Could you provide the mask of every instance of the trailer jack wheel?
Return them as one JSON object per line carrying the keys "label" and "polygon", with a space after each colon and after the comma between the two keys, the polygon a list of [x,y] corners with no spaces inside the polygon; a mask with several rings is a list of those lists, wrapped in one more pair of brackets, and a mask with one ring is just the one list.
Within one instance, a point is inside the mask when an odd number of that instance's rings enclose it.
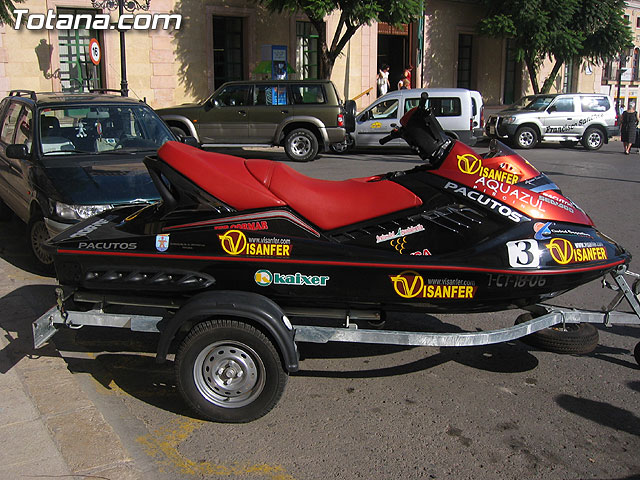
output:
{"label": "trailer jack wheel", "polygon": [[[564,327],[560,324],[544,329],[521,338],[522,341],[530,345],[544,350],[562,354],[587,354],[593,351],[597,347],[599,339],[599,333],[595,326],[589,323],[567,323]],[[524,313],[518,317],[515,323],[518,324],[523,323],[532,319],[531,313]]]}
{"label": "trailer jack wheel", "polygon": [[176,358],[177,385],[181,394],[189,406],[206,419],[219,422],[245,423],[261,417],[274,407],[283,393],[288,377],[282,366],[280,357],[272,342],[261,332],[250,325],[239,321],[225,320],[211,320],[195,325],[180,346]]}

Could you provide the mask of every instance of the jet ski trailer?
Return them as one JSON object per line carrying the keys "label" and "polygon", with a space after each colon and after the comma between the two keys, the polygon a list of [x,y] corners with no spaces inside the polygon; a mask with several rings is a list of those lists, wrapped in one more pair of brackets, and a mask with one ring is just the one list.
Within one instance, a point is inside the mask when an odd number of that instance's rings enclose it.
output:
{"label": "jet ski trailer", "polygon": [[[297,343],[351,342],[411,346],[454,347],[478,346],[506,342],[525,337],[534,340],[533,344],[558,353],[587,353],[595,348],[597,341],[583,340],[579,335],[563,342],[562,334],[596,323],[606,325],[640,325],[640,275],[628,271],[624,265],[610,273],[611,280],[602,279],[603,286],[616,291],[615,297],[603,311],[591,311],[540,304],[527,307],[528,313],[521,315],[514,326],[494,330],[451,333],[438,333],[384,330],[378,327],[385,323],[379,311],[299,308],[283,309],[267,298],[256,294],[237,291],[217,291],[195,296],[183,304],[168,301],[164,303],[155,298],[145,299],[81,292],[66,297],[62,288],[57,288],[58,303],[33,323],[34,348],[41,348],[60,328],[103,327],[117,327],[139,332],[154,332],[159,334],[157,362],[164,362],[173,341],[181,340],[175,366],[178,386],[187,403],[202,416],[212,421],[241,423],[254,420],[266,414],[276,405],[284,390],[288,374],[299,369]],[[165,313],[153,315],[127,313],[128,309],[140,310],[140,306]],[[615,311],[625,299],[633,313]],[[68,309],[67,305],[92,305],[89,309]],[[633,352],[640,366],[640,342]],[[632,286],[626,281],[625,275],[633,278]]]}
{"label": "jet ski trailer", "polygon": [[[159,333],[157,360],[164,361],[170,351],[176,353],[177,387],[187,403],[205,419],[230,422],[247,422],[266,414],[280,399],[289,373],[299,370],[297,342],[356,342],[416,346],[473,346],[525,338],[541,347],[565,353],[587,353],[596,347],[598,332],[592,324],[640,324],[640,278],[627,270],[632,256],[612,239],[597,230],[588,215],[563,194],[549,178],[504,144],[493,142],[488,153],[480,154],[446,136],[422,97],[420,105],[401,118],[401,127],[381,141],[402,136],[426,163],[411,170],[337,182],[307,178],[283,163],[237,158],[170,142],[144,161],[163,201],[146,207],[133,206],[110,210],[70,227],[49,242],[60,286],[57,305],[34,323],[35,347],[44,344],[59,327],[104,326]],[[385,312],[474,313],[509,309],[526,310],[511,327],[490,331],[443,334],[382,329]],[[548,300],[579,286],[609,276],[605,284],[618,292],[604,311],[584,311],[547,305]],[[615,310],[625,298],[633,313],[622,313]],[[631,288],[624,276],[634,277]]]}

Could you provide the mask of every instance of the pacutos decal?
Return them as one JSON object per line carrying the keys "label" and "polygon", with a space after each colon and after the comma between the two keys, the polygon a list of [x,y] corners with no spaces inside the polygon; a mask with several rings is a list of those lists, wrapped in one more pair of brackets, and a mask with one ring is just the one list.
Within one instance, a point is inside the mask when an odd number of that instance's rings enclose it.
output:
{"label": "pacutos decal", "polygon": [[608,259],[607,250],[598,242],[584,242],[572,244],[569,240],[562,238],[554,238],[546,245],[553,259],[559,264],[563,265],[571,263],[581,263]]}
{"label": "pacutos decal", "polygon": [[375,122],[371,124],[370,128],[373,129],[378,129],[382,127],[382,126],[381,122]]}
{"label": "pacutos decal", "polygon": [[513,184],[518,183],[519,179],[518,175],[500,170],[490,168],[483,166],[481,159],[472,154],[457,155],[458,163],[458,167],[461,172],[470,175],[475,175],[489,179],[495,180],[509,184]]}
{"label": "pacutos decal", "polygon": [[469,282],[456,279],[427,279],[427,281],[415,271],[406,271],[394,276],[390,276],[395,291],[400,297],[409,299],[414,298],[443,299],[473,299],[477,290],[477,286],[473,285]]}
{"label": "pacutos decal", "polygon": [[218,236],[220,240],[222,249],[228,254],[233,255],[265,256],[270,257],[290,257],[291,245],[283,243],[288,239],[248,239],[244,233],[238,230],[230,230],[225,233]]}

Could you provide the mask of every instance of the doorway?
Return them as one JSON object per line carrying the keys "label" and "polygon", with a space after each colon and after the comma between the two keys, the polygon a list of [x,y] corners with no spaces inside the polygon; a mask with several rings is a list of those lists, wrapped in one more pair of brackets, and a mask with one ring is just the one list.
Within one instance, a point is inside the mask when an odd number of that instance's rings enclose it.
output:
{"label": "doorway", "polygon": [[244,68],[243,39],[244,35],[243,28],[243,17],[213,16],[213,52],[214,60],[213,64],[214,82],[214,89],[216,89],[224,83],[230,81],[244,79]]}
{"label": "doorway", "polygon": [[378,51],[377,60],[379,69],[386,64],[390,66],[389,78],[390,86],[390,90],[396,90],[398,82],[402,79],[404,69],[410,65],[409,39],[409,25],[404,24],[399,27],[394,27],[388,24],[382,23],[378,23]]}

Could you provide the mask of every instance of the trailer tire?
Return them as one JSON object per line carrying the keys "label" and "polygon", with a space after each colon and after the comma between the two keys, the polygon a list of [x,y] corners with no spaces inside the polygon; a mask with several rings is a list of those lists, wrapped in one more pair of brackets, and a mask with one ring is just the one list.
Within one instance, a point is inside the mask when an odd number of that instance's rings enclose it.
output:
{"label": "trailer tire", "polygon": [[282,366],[281,358],[273,343],[259,330],[244,322],[233,320],[209,320],[195,325],[180,345],[176,357],[176,372],[178,389],[189,406],[202,417],[212,421],[230,423],[245,423],[262,417],[274,407],[283,393],[288,377]]}
{"label": "trailer tire", "polygon": [[637,344],[636,345],[634,351],[634,355],[637,363],[640,367],[640,342]]}
{"label": "trailer tire", "polygon": [[[562,330],[560,325],[543,329],[521,338],[523,342],[535,347],[551,352],[563,354],[587,354],[593,351],[597,347],[599,339],[599,333],[595,326],[589,323],[571,323],[566,325],[566,330]],[[519,316],[515,323],[518,324],[531,320],[533,318],[530,313],[526,313]]]}

